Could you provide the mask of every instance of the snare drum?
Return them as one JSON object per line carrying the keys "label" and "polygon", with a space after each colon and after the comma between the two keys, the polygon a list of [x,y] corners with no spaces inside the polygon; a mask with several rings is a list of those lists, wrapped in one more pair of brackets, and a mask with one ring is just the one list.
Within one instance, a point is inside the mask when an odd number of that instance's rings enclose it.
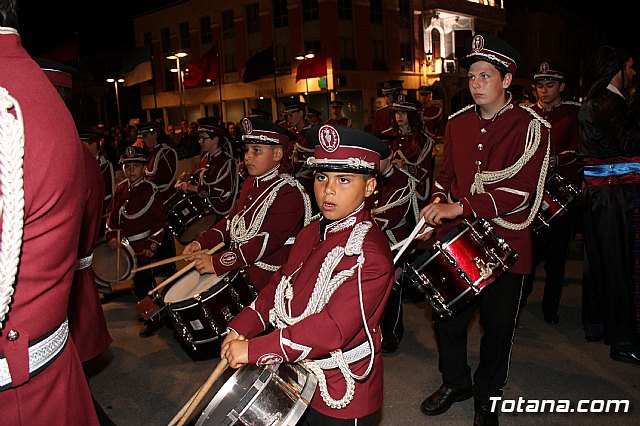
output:
{"label": "snare drum", "polygon": [[207,406],[198,419],[196,426],[209,425],[214,426],[246,425],[259,426],[294,426],[303,415],[315,392],[317,384],[317,378],[310,372],[298,364],[285,364],[273,364],[262,367],[247,364],[238,369],[221,388]]}
{"label": "snare drum", "polygon": [[[196,271],[191,271],[173,285],[166,293],[163,301],[175,323],[180,337],[186,344],[191,345],[195,350],[195,345],[211,342],[220,338],[226,330],[229,323],[242,309],[253,301],[256,295],[244,287],[244,281],[239,277],[240,273],[236,271],[218,276],[214,274],[207,274],[201,275]],[[253,294],[252,299],[247,295]]]}
{"label": "snare drum", "polygon": [[218,217],[213,211],[209,201],[195,193],[187,193],[181,190],[179,190],[164,203],[167,225],[171,231],[176,237],[181,244],[186,245],[192,241],[201,233],[211,228],[216,222]]}
{"label": "snare drum", "polygon": [[483,289],[494,281],[514,264],[518,256],[503,239],[495,235],[493,227],[486,220],[478,219],[472,223],[463,218],[462,223],[441,241],[437,241],[432,248],[419,257],[413,264],[407,267],[406,275],[417,289],[424,294],[433,307],[436,314],[443,318],[448,318],[460,311],[479,294]]}
{"label": "snare drum", "polygon": [[554,220],[562,216],[567,212],[569,207],[581,196],[581,192],[573,183],[556,172],[546,181],[542,201],[534,222],[532,226],[535,232],[540,232],[546,230]]}
{"label": "snare drum", "polygon": [[[137,262],[134,250],[129,244],[127,240],[123,239],[120,246],[120,254],[118,255],[118,250],[114,250],[110,248],[106,240],[102,239],[97,244],[93,252],[93,258],[91,266],[94,272],[97,284],[110,288],[111,284],[129,279],[133,277],[132,270],[137,267]],[[118,256],[119,258],[119,269],[118,266]]]}

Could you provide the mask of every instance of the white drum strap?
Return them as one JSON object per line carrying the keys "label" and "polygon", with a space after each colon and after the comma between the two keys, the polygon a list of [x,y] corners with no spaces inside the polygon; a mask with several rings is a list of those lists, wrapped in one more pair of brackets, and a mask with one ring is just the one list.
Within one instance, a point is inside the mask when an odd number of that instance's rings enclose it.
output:
{"label": "white drum strap", "polygon": [[[533,119],[529,124],[527,132],[525,148],[523,155],[512,165],[502,170],[478,172],[475,175],[474,182],[471,186],[470,191],[472,195],[485,193],[484,184],[495,184],[515,176],[528,162],[535,154],[539,146],[541,138],[540,129],[542,121]],[[547,144],[546,151],[538,181],[535,199],[528,216],[524,222],[518,224],[507,221],[499,217],[492,219],[493,222],[506,229],[515,230],[522,230],[529,226],[534,219],[538,211],[543,195],[545,181],[549,162],[550,148],[550,132]]]}
{"label": "white drum strap", "polygon": [[[2,329],[10,305],[18,270],[22,244],[24,212],[23,163],[25,138],[22,112],[18,101],[10,95],[6,88],[0,86],[0,215],[2,223],[2,233],[0,237],[0,329]],[[9,112],[13,109],[14,113]]]}
{"label": "white drum strap", "polygon": [[[274,298],[274,308],[270,310],[269,322],[277,328],[281,329],[294,324],[313,314],[322,311],[333,294],[357,269],[361,316],[371,351],[369,364],[363,375],[355,375],[350,369],[340,348],[329,353],[344,376],[346,387],[345,394],[338,401],[330,396],[322,367],[313,360],[309,359],[300,362],[317,376],[321,394],[324,402],[333,409],[341,409],[347,406],[353,399],[355,392],[355,379],[361,380],[368,376],[372,368],[374,359],[373,340],[367,326],[362,297],[361,271],[365,261],[362,245],[367,233],[372,226],[371,222],[366,221],[356,224],[350,235],[346,245],[334,247],[326,256],[318,275],[312,294],[302,314],[296,317],[291,316],[291,303],[294,296],[291,278],[299,269],[289,276],[283,276],[277,288]],[[340,271],[334,274],[335,269],[345,255],[352,256],[357,254],[358,258],[355,265],[349,269]]]}

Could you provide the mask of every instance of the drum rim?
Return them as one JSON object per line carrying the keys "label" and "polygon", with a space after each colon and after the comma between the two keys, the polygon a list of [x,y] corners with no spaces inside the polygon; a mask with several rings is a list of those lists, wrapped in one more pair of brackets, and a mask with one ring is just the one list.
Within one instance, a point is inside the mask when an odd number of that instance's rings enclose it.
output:
{"label": "drum rim", "polygon": [[[199,272],[194,270],[184,275],[181,279],[176,281],[163,295],[163,302],[168,306],[178,306],[182,302],[190,301],[199,295],[203,295],[207,294],[207,291],[211,290],[219,284],[226,284],[221,287],[219,291],[216,291],[213,295],[209,295],[200,299],[203,301],[207,300],[211,297],[216,295],[223,290],[229,285],[230,281],[225,279],[229,274],[229,272],[225,272],[225,273],[219,276],[215,274],[205,274],[212,277],[214,276],[219,278],[212,286],[208,287],[203,291],[198,293],[193,294],[187,298],[178,301],[172,302],[167,302],[166,297],[171,293],[173,289],[177,287],[181,281],[190,275],[195,274],[202,276]],[[175,310],[181,310],[192,306],[198,302],[185,306],[180,306],[180,309]]]}
{"label": "drum rim", "polygon": [[[245,388],[253,388],[256,382],[264,370],[268,370],[270,374],[269,379],[263,384],[262,388],[266,387],[273,378],[281,367],[291,368],[295,370],[301,369],[307,373],[304,384],[297,400],[293,402],[290,410],[283,418],[279,424],[283,426],[294,426],[310,404],[317,386],[317,377],[310,371],[299,364],[289,363],[284,363],[280,364],[272,364],[260,367],[250,364],[246,364],[239,368],[225,383],[214,396],[203,411],[197,421],[196,426],[202,426],[209,416],[220,404],[224,398],[235,385],[239,382],[238,377],[243,374],[246,369],[251,368],[250,372],[254,369],[260,369],[254,381]],[[260,395],[258,391],[251,399],[251,401],[237,414],[240,418]],[[229,420],[228,413],[223,418]],[[298,418],[292,418],[295,414]],[[292,419],[296,422],[290,423]],[[234,412],[237,405],[237,403],[234,407]]]}
{"label": "drum rim", "polygon": [[[137,268],[137,259],[135,255],[135,252],[125,237],[121,241],[121,246],[128,255],[128,256],[131,261],[130,263],[131,267],[127,273],[123,278],[112,281],[106,280],[99,276],[93,267],[93,265],[96,263],[92,262],[92,271],[94,272],[95,280],[100,283],[106,286],[110,286],[111,284],[127,280],[132,278],[136,274],[131,272],[131,270]],[[96,244],[94,248],[94,253],[99,246],[106,245],[108,246],[108,243],[105,237],[102,237]]]}

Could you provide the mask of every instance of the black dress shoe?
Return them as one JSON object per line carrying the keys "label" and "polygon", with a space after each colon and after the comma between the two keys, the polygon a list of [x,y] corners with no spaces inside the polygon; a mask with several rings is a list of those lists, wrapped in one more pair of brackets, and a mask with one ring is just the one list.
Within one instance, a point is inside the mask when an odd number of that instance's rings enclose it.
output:
{"label": "black dress shoe", "polygon": [[143,326],[139,332],[139,336],[144,338],[149,337],[155,334],[155,330],[156,332],[162,326],[162,322],[158,319],[156,320],[148,320],[144,321],[144,325]]}
{"label": "black dress shoe", "polygon": [[559,317],[557,313],[553,312],[545,312],[544,315],[544,319],[548,324],[552,324],[554,325],[559,323]]}
{"label": "black dress shoe", "polygon": [[588,341],[593,342],[598,342],[604,339],[604,334],[598,334],[596,335],[585,335],[585,339]]}
{"label": "black dress shoe", "polygon": [[384,354],[391,354],[397,351],[399,346],[399,342],[394,338],[383,338],[383,341],[381,347],[381,352]]}
{"label": "black dress shoe", "polygon": [[490,402],[484,403],[479,401],[475,401],[474,405],[475,409],[474,421],[473,426],[499,426],[498,413],[496,412],[492,412],[491,409],[492,403]]}
{"label": "black dress shoe", "polygon": [[610,350],[610,357],[615,360],[618,361],[630,363],[637,365],[640,365],[640,351],[637,350],[627,349],[620,347],[612,346]]}
{"label": "black dress shoe", "polygon": [[450,388],[443,384],[437,391],[423,401],[419,409],[426,415],[431,416],[439,415],[445,412],[455,403],[469,399],[472,395],[472,390],[471,386],[464,388],[457,389],[453,388]]}

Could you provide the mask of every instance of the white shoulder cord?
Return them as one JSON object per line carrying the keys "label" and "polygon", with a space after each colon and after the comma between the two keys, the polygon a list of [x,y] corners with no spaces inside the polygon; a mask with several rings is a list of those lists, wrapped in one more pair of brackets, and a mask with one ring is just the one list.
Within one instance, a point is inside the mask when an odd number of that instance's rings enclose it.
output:
{"label": "white shoulder cord", "polygon": [[[0,329],[2,329],[4,321],[8,312],[14,290],[21,250],[23,231],[24,203],[23,176],[24,139],[24,128],[22,112],[18,101],[10,95],[4,87],[0,87],[0,214],[2,222],[2,232],[0,243]],[[14,108],[15,116],[8,111]]]}
{"label": "white shoulder cord", "polygon": [[[534,155],[539,147],[541,136],[540,132],[541,120],[533,119],[529,124],[527,132],[525,148],[523,155],[512,165],[502,170],[478,172],[475,175],[474,182],[471,186],[470,191],[472,195],[485,193],[484,184],[494,184],[515,176]],[[550,133],[549,133],[545,155],[540,173],[536,190],[536,196],[528,217],[524,222],[517,224],[507,221],[499,217],[492,219],[493,222],[506,229],[515,230],[521,230],[529,226],[535,217],[539,208],[542,199],[549,161],[550,149]]]}
{"label": "white shoulder cord", "polygon": [[[286,312],[291,312],[291,302],[294,296],[290,276],[283,276],[277,288],[274,298],[274,307],[270,312],[270,322],[279,329],[292,325],[313,314],[322,311],[334,292],[358,269],[359,304],[363,323],[370,347],[369,364],[363,375],[356,375],[350,370],[341,349],[332,350],[330,354],[335,361],[343,375],[346,385],[345,393],[341,399],[336,400],[331,397],[328,391],[326,380],[323,370],[311,359],[302,360],[302,364],[317,376],[323,401],[330,407],[334,409],[341,409],[347,406],[352,400],[355,393],[355,380],[361,380],[368,376],[373,366],[375,354],[373,348],[373,339],[367,326],[362,297],[361,271],[365,261],[362,246],[367,233],[372,226],[371,222],[366,221],[355,225],[345,246],[334,247],[326,257],[317,278],[312,295],[304,311],[300,316],[292,317]],[[345,255],[352,256],[358,253],[358,258],[354,266],[346,270],[340,271],[332,276],[334,270]]]}

